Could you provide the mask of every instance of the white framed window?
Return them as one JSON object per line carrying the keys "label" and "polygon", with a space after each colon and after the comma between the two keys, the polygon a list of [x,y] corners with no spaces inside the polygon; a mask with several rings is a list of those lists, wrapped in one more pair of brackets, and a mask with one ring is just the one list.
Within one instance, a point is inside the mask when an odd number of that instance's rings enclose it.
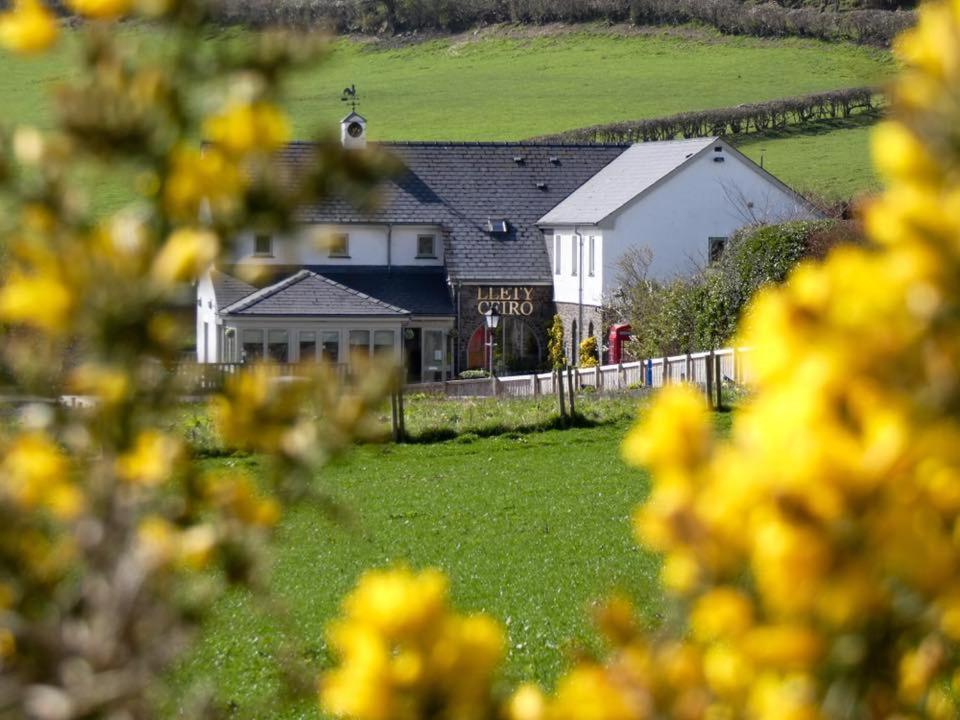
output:
{"label": "white framed window", "polygon": [[590,277],[595,276],[595,250],[596,240],[595,236],[589,236],[588,249],[588,273]]}
{"label": "white framed window", "polygon": [[561,244],[562,240],[560,234],[554,236],[554,269],[555,275],[560,275],[562,270],[562,260],[561,262],[562,251]]}
{"label": "white framed window", "polygon": [[321,356],[324,361],[335,364],[340,361],[340,331],[324,331],[321,335]]}
{"label": "white framed window", "polygon": [[242,362],[251,362],[260,359],[264,356],[264,334],[262,330],[254,329],[244,329],[242,332]]}
{"label": "white framed window", "polygon": [[349,347],[349,356],[351,360],[356,357],[369,357],[370,353],[370,344],[371,334],[369,330],[350,330],[348,335]]}
{"label": "white framed window", "polygon": [[289,360],[289,332],[285,329],[269,329],[268,336],[267,352],[270,359],[279,363],[287,363]]}
{"label": "white framed window", "polygon": [[725,236],[708,237],[708,260],[710,264],[717,262],[721,257],[727,245],[729,238]]}
{"label": "white framed window", "polygon": [[373,351],[375,355],[379,355],[388,356],[392,354],[395,346],[395,332],[392,330],[376,330],[373,335]]}
{"label": "white framed window", "polygon": [[273,257],[273,239],[271,235],[267,234],[256,234],[254,238],[254,255],[258,256]]}
{"label": "white framed window", "polygon": [[417,252],[416,257],[422,259],[435,259],[437,256],[436,243],[436,239],[435,235],[429,234],[417,235]]}
{"label": "white framed window", "polygon": [[317,335],[315,331],[299,331],[298,336],[298,358],[299,362],[315,362],[317,358]]}
{"label": "white framed window", "polygon": [[577,276],[578,270],[578,238],[576,234],[571,236],[571,276]]}
{"label": "white framed window", "polygon": [[349,234],[345,233],[334,233],[330,238],[329,250],[328,255],[332,258],[349,258]]}

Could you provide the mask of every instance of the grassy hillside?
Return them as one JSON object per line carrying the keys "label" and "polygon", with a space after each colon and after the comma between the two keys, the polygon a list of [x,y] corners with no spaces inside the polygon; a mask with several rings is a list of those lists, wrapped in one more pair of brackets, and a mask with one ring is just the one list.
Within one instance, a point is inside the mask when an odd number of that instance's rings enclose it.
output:
{"label": "grassy hillside", "polygon": [[879,180],[873,170],[869,152],[870,124],[855,120],[850,122],[824,123],[818,127],[784,132],[763,137],[746,137],[737,143],[739,149],[758,164],[763,154],[765,168],[790,185],[801,191],[812,191],[829,199],[847,199],[861,193],[879,189]]}
{"label": "grassy hillside", "polygon": [[[344,110],[338,99],[340,88],[355,82],[363,95],[362,112],[369,118],[372,137],[382,139],[514,140],[591,124],[757,101],[854,85],[883,83],[895,69],[888,52],[872,48],[795,39],[773,41],[723,36],[701,29],[644,30],[590,26],[572,31],[552,29],[524,30],[497,28],[468,35],[404,45],[353,40],[338,40],[329,62],[296,78],[290,107],[297,136],[305,137],[321,129],[333,129]],[[46,101],[51,86],[70,75],[73,39],[70,35],[56,53],[39,60],[20,60],[4,56],[0,62],[0,92],[6,100],[3,123],[50,122]],[[807,161],[816,138],[808,136],[804,144],[791,137],[766,147],[784,155],[785,179],[830,193],[831,187],[860,188],[870,184],[861,143],[835,142],[838,177]],[[163,42],[142,26],[129,26],[123,32],[148,46]],[[244,42],[244,31],[233,29],[211,35],[207,43]]]}

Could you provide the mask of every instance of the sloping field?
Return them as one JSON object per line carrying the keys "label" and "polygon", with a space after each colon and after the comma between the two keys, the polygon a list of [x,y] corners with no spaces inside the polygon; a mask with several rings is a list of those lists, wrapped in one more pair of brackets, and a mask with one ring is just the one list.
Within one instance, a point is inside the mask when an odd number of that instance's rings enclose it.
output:
{"label": "sloping field", "polygon": [[[298,138],[335,126],[345,109],[338,100],[340,89],[355,82],[362,96],[361,111],[369,118],[371,134],[375,139],[517,140],[576,127],[625,119],[660,116],[680,111],[733,105],[850,86],[883,83],[895,69],[889,52],[873,48],[796,39],[770,40],[723,36],[696,27],[648,30],[589,26],[576,29],[549,28],[532,31],[496,28],[462,36],[410,43],[339,40],[326,64],[301,74],[293,83],[290,108]],[[2,122],[7,125],[25,122],[50,124],[47,100],[51,87],[71,75],[76,31],[71,31],[58,51],[39,60],[0,58],[0,93],[5,100]],[[864,142],[837,142],[832,145],[843,150],[836,177],[809,161],[817,136],[808,136],[805,144],[786,137],[776,147],[790,173],[783,179],[833,195],[830,187],[857,189],[867,186],[866,157],[856,155]],[[148,48],[162,46],[163,40],[145,26],[129,25],[122,32]],[[245,42],[244,30],[232,29],[210,34],[206,43]]]}

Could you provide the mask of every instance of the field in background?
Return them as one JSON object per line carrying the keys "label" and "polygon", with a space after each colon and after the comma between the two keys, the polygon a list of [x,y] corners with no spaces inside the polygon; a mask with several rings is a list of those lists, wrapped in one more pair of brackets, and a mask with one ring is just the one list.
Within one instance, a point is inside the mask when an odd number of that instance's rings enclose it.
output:
{"label": "field in background", "polygon": [[[527,31],[497,28],[457,37],[403,44],[340,39],[328,63],[293,80],[290,108],[297,137],[307,137],[319,130],[335,129],[345,109],[338,100],[340,89],[355,82],[362,96],[361,111],[369,118],[371,138],[387,140],[514,140],[614,120],[660,116],[686,110],[728,106],[850,86],[883,83],[896,68],[887,50],[798,39],[765,40],[723,36],[700,27],[613,31],[597,25],[573,30],[543,28]],[[848,130],[825,125],[822,135],[788,136],[767,143],[770,168],[788,182],[835,197],[872,186],[863,127]],[[0,93],[6,99],[3,122],[10,125],[22,122],[50,123],[44,100],[51,85],[71,75],[70,32],[62,47],[50,56],[31,61],[4,56],[0,60]],[[211,33],[206,43],[244,42],[244,31],[232,29]],[[151,45],[163,42],[143,26],[129,25],[123,30]],[[107,184],[107,207],[123,199],[126,183]]]}

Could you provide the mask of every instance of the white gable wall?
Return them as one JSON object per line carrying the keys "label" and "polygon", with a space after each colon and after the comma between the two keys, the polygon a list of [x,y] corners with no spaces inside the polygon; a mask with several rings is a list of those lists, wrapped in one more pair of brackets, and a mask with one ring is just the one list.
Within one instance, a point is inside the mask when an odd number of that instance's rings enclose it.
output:
{"label": "white gable wall", "polygon": [[[603,291],[605,297],[616,290],[618,276],[617,262],[629,248],[646,247],[652,251],[651,277],[661,280],[689,274],[708,263],[709,237],[730,237],[740,228],[752,222],[772,223],[803,219],[816,219],[819,215],[796,195],[724,144],[716,143],[723,146],[723,152],[714,152],[713,147],[699,155],[640,197],[630,202],[604,222]],[[725,162],[715,162],[716,157],[723,157]]]}
{"label": "white gable wall", "polygon": [[[583,304],[600,306],[602,304],[604,283],[603,244],[603,232],[598,226],[578,226],[554,228],[554,236],[560,235],[560,273],[556,274],[555,241],[550,250],[554,285],[554,301],[566,303],[578,303],[582,282]],[[590,237],[594,237],[594,273],[590,274]],[[577,275],[572,273],[575,252],[577,256]]]}
{"label": "white gable wall", "polygon": [[196,343],[197,361],[202,363],[209,362],[217,362],[219,358],[219,350],[218,339],[220,332],[217,315],[217,304],[211,275],[208,271],[199,279],[197,291],[197,303]]}

